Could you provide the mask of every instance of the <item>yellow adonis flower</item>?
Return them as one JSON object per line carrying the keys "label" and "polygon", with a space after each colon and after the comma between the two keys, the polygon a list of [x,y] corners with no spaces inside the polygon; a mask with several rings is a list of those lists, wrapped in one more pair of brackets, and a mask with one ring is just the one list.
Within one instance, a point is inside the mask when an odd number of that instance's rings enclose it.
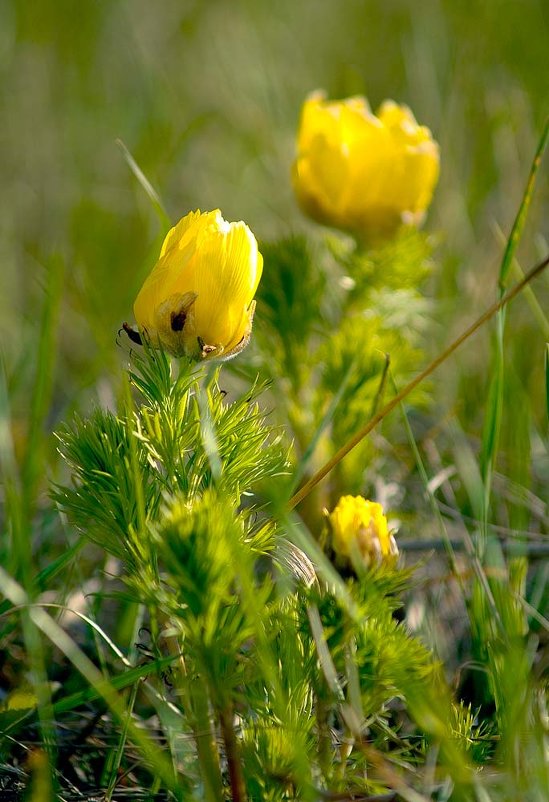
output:
{"label": "yellow adonis flower", "polygon": [[[262,273],[263,260],[253,234],[243,222],[229,223],[224,220],[219,210],[209,212],[192,211],[179,221],[169,232],[164,241],[158,261],[141,288],[134,305],[136,323],[154,347],[160,347],[174,355],[198,359],[234,356],[247,345],[251,332],[255,303],[253,299]],[[132,339],[139,339],[134,331]]]}
{"label": "yellow adonis flower", "polygon": [[293,184],[298,202],[306,214],[321,223],[352,232],[359,240],[374,240],[392,235],[401,224],[420,224],[430,203],[439,172],[439,149],[427,127],[418,125],[410,109],[387,99],[374,116],[366,99],[359,96],[339,101],[328,101],[322,92],[315,92],[308,97],[303,106],[297,144],[297,155],[293,170]]}
{"label": "yellow adonis flower", "polygon": [[398,550],[394,537],[389,533],[387,521],[380,504],[367,500],[360,496],[342,496],[334,510],[328,515],[331,528],[333,549],[337,556],[347,558],[359,557],[367,567],[373,562],[381,562],[394,563],[398,555]]}

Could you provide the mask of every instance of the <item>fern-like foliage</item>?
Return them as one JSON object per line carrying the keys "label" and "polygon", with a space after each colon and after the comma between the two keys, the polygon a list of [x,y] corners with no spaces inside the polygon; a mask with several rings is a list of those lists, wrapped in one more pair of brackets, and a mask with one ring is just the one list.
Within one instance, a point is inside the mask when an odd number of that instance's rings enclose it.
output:
{"label": "fern-like foliage", "polygon": [[[292,437],[300,474],[309,476],[336,450],[346,443],[394,393],[394,384],[401,387],[416,373],[423,362],[430,307],[420,287],[431,270],[431,241],[418,230],[404,230],[399,236],[371,251],[356,250],[349,241],[332,239],[330,249],[316,249],[296,237],[264,247],[265,269],[259,294],[256,330],[262,372],[283,391],[275,399],[274,407]],[[360,493],[373,484],[373,475],[368,466],[375,463],[377,470],[379,445],[369,440],[362,443],[332,472],[330,494],[322,503],[332,504],[344,493]],[[424,385],[408,399],[413,405],[426,407],[429,402],[428,387]],[[304,514],[310,528],[318,528],[321,503],[317,503],[317,518],[307,509]],[[384,423],[385,433],[390,439],[399,428],[394,419]]]}
{"label": "fern-like foliage", "polygon": [[72,485],[54,488],[54,498],[81,532],[133,567],[139,558],[146,559],[145,538],[137,535],[158,518],[162,500],[175,496],[185,502],[201,496],[210,486],[219,485],[239,506],[242,495],[251,493],[267,480],[283,474],[287,469],[286,452],[279,433],[266,425],[257,402],[262,387],[255,386],[230,403],[226,399],[217,382],[218,370],[208,375],[182,362],[177,377],[173,376],[169,358],[163,353],[146,347],[142,355],[134,357],[134,367],[130,374],[131,385],[139,392],[138,404],[129,402],[119,415],[97,409],[88,420],[77,418],[58,432],[61,452],[71,472]]}

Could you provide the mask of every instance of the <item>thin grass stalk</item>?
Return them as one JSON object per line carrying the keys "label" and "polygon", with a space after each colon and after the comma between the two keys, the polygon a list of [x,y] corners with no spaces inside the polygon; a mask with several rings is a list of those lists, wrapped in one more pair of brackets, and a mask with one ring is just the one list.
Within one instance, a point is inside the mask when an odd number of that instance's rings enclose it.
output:
{"label": "thin grass stalk", "polygon": [[[543,337],[547,340],[549,340],[549,319],[545,313],[536,295],[530,286],[525,287],[524,294],[526,299],[530,305],[533,316],[536,320],[541,330]],[[515,260],[513,264],[513,273],[516,280],[521,280],[524,276],[524,272],[517,261]]]}
{"label": "thin grass stalk", "polygon": [[[424,486],[424,491],[428,498],[430,506],[438,525],[439,530],[442,536],[442,544],[448,558],[451,570],[459,585],[463,597],[465,597],[465,587],[458,568],[453,544],[449,536],[441,513],[434,494],[430,489],[428,475],[411,427],[405,405],[402,402],[400,406],[406,433],[416,462],[416,466]],[[396,385],[393,378],[393,386],[396,391],[397,389]]]}
{"label": "thin grass stalk", "polygon": [[123,725],[119,740],[111,765],[111,775],[105,795],[105,802],[111,802],[118,778],[118,772],[121,764],[122,758],[127,740],[129,723],[132,717],[139,684],[137,681],[131,688],[128,700],[126,719]]}
{"label": "thin grass stalk", "polygon": [[545,386],[546,392],[546,402],[547,416],[549,420],[549,342],[546,347],[545,358],[545,376],[546,388]]}
{"label": "thin grass stalk", "polygon": [[[496,340],[496,349],[493,361],[493,367],[489,398],[489,403],[483,432],[480,462],[484,486],[483,509],[481,535],[482,539],[481,545],[483,553],[488,540],[489,530],[488,520],[494,467],[496,462],[503,409],[504,379],[504,339],[506,315],[503,307],[497,311]],[[545,124],[530,170],[526,186],[503,254],[498,281],[500,299],[504,296],[507,281],[524,228],[534,192],[535,184],[543,156],[549,137],[549,117]]]}

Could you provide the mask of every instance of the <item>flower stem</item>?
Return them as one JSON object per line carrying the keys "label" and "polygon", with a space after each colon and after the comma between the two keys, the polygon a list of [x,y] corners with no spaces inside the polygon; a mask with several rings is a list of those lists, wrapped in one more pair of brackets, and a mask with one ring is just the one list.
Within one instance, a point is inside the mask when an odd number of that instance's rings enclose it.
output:
{"label": "flower stem", "polygon": [[192,683],[191,695],[194,718],[194,729],[198,758],[207,802],[220,802],[224,797],[219,758],[213,732],[210,714],[208,697],[203,679],[197,676]]}
{"label": "flower stem", "polygon": [[[184,659],[177,636],[172,634],[166,638],[166,646],[170,654],[179,656],[175,665],[178,691],[184,707],[188,710],[195,741],[200,772],[204,787],[204,794],[206,802],[219,802],[224,799],[223,786],[219,757],[213,731],[209,705],[209,699],[205,681],[199,676],[191,677],[187,671]],[[169,629],[173,627],[174,622],[160,613],[160,618],[164,626]]]}
{"label": "flower stem", "polygon": [[365,426],[361,429],[346,443],[341,447],[331,459],[308,480],[288,502],[289,509],[296,507],[329,472],[397,406],[418,385],[428,376],[432,373],[456,350],[485,323],[510,302],[529,282],[540,274],[549,264],[549,256],[546,256],[543,260],[531,269],[522,279],[499,300],[491,306],[470,326],[444,350],[422,371],[374,415]]}
{"label": "flower stem", "polygon": [[221,710],[219,715],[220,719],[221,732],[223,737],[230,781],[232,798],[233,802],[246,802],[247,798],[239,753],[239,747],[234,728],[233,713],[232,706],[229,704]]}

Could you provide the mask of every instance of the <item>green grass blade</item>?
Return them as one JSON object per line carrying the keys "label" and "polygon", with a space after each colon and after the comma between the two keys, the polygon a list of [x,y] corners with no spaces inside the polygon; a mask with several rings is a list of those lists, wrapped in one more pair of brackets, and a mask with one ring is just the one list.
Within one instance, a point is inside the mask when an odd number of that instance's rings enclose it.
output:
{"label": "green grass blade", "polygon": [[35,585],[38,592],[44,591],[52,580],[64,571],[64,570],[79,553],[86,544],[84,537],[80,536],[77,541],[38,573],[35,580]]}
{"label": "green grass blade", "polygon": [[126,718],[122,725],[122,730],[114,754],[108,756],[110,764],[110,776],[108,786],[105,795],[105,802],[111,802],[114,791],[119,778],[119,772],[127,740],[129,726],[133,712],[139,686],[139,682],[131,687],[127,705]]}
{"label": "green grass blade", "polygon": [[164,207],[161,198],[143,172],[125,144],[120,138],[117,142],[132,173],[139,183],[151,201],[158,215],[162,225],[171,227],[171,222],[169,216]]}
{"label": "green grass blade", "polygon": [[498,341],[490,384],[486,413],[482,436],[482,444],[480,456],[481,473],[485,483],[489,480],[490,471],[496,455],[500,429],[503,403],[504,369],[503,342],[504,316],[500,313],[497,318],[498,334]]}
{"label": "green grass blade", "polygon": [[531,168],[522,201],[520,206],[511,231],[503,257],[500,269],[499,282],[500,291],[503,293],[505,289],[508,276],[523,230],[532,198],[536,179],[541,163],[543,155],[549,139],[549,117],[545,124]]}
{"label": "green grass blade", "polygon": [[[179,659],[179,655],[172,655],[152,660],[143,665],[138,666],[111,677],[110,684],[114,690],[121,691],[136,683],[139,679],[146,679],[152,675],[159,675]],[[56,716],[72,711],[83,705],[96,701],[103,697],[94,687],[89,687],[64,697],[54,703],[53,709]]]}
{"label": "green grass blade", "polygon": [[[38,594],[47,589],[50,582],[65,569],[81,550],[85,544],[85,538],[81,537],[73,546],[69,548],[38,573],[33,581],[33,588]],[[4,599],[0,604],[0,617],[12,606],[8,599]]]}
{"label": "green grass blade", "polygon": [[549,418],[549,343],[546,344],[545,363],[545,367],[546,389],[546,401],[548,420]]}
{"label": "green grass blade", "polygon": [[[480,462],[484,485],[484,519],[483,536],[487,537],[487,526],[488,510],[490,502],[492,473],[497,455],[503,408],[504,382],[504,348],[505,310],[501,309],[497,316],[497,342],[489,391],[487,412],[483,429]],[[536,179],[549,136],[549,119],[548,117],[533,160],[525,190],[504,253],[500,269],[499,282],[500,298],[505,291],[507,279],[525,224],[533,195]]]}
{"label": "green grass blade", "polygon": [[[20,487],[20,477],[14,451],[10,402],[8,390],[8,378],[5,364],[3,360],[0,366],[0,473],[3,485],[5,525],[7,537],[0,539],[0,562],[14,572],[16,571],[17,557],[16,550],[10,545],[17,541],[22,525],[22,503]],[[0,607],[0,611],[9,602],[4,601]]]}
{"label": "green grass blade", "polygon": [[43,473],[43,449],[45,428],[44,423],[49,411],[52,395],[57,350],[56,345],[57,330],[64,284],[65,268],[64,260],[58,256],[50,258],[48,266],[48,282],[42,315],[36,360],[37,368],[33,388],[28,440],[22,470],[23,495],[26,505],[32,505],[38,480]]}
{"label": "green grass blade", "polygon": [[[431,509],[436,520],[441,537],[443,541],[450,565],[460,589],[464,594],[464,585],[457,565],[454,551],[442,516],[434,493],[430,488],[429,478],[418,445],[414,436],[405,405],[403,402],[400,406],[405,429],[418,471],[424,487],[424,492],[430,504]],[[399,391],[393,379],[392,378],[392,384],[395,392]]]}

